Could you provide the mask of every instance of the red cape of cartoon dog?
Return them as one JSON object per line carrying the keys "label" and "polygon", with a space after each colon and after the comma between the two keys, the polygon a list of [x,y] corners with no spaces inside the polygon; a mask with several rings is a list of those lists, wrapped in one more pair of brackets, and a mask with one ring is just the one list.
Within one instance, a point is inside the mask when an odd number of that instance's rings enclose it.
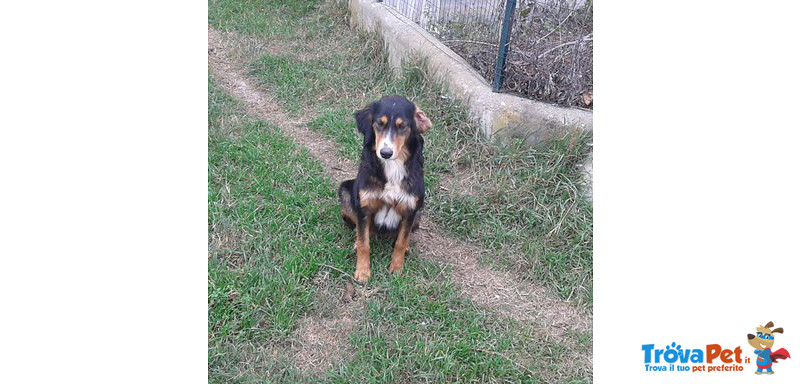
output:
{"label": "red cape of cartoon dog", "polygon": [[770,354],[770,358],[773,362],[774,363],[778,363],[778,359],[784,359],[789,358],[791,357],[788,351],[784,348],[780,348]]}

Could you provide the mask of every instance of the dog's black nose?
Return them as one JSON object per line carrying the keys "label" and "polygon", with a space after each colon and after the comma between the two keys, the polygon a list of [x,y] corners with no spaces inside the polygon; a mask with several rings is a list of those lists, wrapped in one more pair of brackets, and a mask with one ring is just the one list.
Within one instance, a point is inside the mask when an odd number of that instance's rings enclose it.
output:
{"label": "dog's black nose", "polygon": [[385,147],[380,150],[380,155],[385,159],[389,159],[393,155],[393,151],[391,148]]}
{"label": "dog's black nose", "polygon": [[752,339],[756,337],[752,334],[749,334],[747,335],[748,339]]}

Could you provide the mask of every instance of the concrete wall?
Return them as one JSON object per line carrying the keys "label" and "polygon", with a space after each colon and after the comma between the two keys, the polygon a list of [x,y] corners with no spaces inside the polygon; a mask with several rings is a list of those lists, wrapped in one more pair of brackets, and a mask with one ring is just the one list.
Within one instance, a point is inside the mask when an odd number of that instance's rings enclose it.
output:
{"label": "concrete wall", "polygon": [[533,144],[562,136],[569,130],[592,130],[592,112],[573,108],[566,108],[501,93],[493,93],[490,86],[465,60],[425,31],[425,30],[393,9],[373,0],[350,0],[351,26],[380,33],[384,39],[390,66],[399,70],[403,62],[412,58],[425,60],[435,79],[447,85],[452,96],[468,106],[471,118],[478,122],[483,132],[490,137],[503,138],[524,138],[526,143]]}

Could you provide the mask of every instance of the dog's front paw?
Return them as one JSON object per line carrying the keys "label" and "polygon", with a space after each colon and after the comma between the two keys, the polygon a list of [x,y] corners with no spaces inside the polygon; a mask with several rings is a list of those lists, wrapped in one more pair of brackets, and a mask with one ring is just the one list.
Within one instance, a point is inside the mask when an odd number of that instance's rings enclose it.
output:
{"label": "dog's front paw", "polygon": [[356,269],[354,276],[354,279],[359,282],[364,283],[370,278],[371,273],[369,268],[365,268],[363,269]]}
{"label": "dog's front paw", "polygon": [[401,263],[390,263],[389,270],[390,273],[398,274],[402,272],[403,268],[403,264]]}

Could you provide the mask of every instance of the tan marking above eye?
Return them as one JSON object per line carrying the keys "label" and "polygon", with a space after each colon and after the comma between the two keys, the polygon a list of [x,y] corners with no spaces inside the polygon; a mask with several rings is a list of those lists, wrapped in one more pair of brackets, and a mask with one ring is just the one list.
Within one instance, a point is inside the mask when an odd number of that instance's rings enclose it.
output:
{"label": "tan marking above eye", "polygon": [[397,118],[395,122],[396,126],[400,126],[404,123],[403,122],[402,118]]}
{"label": "tan marking above eye", "polygon": [[379,120],[382,125],[386,125],[388,122],[388,117],[386,116],[382,116]]}

